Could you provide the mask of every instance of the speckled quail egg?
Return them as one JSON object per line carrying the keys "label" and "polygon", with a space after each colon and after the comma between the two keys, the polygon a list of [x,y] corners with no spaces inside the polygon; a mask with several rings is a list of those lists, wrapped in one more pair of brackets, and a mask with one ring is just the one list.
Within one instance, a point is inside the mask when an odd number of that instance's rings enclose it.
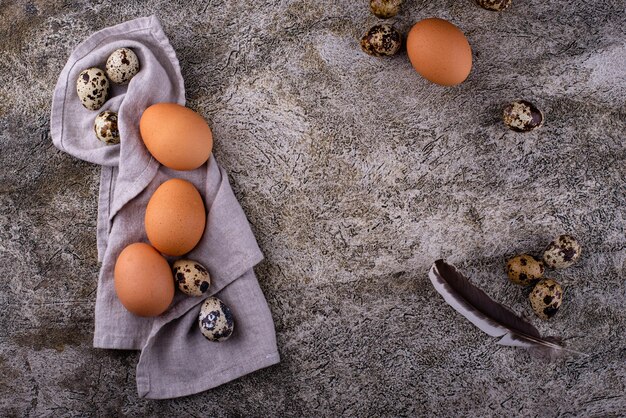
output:
{"label": "speckled quail egg", "polygon": [[514,257],[508,260],[506,266],[506,271],[510,281],[516,284],[527,286],[539,280],[543,275],[544,271],[544,267],[542,262],[527,254],[523,254]]}
{"label": "speckled quail egg", "polygon": [[99,113],[95,119],[94,128],[97,139],[108,145],[116,144],[120,143],[120,139],[117,120],[118,121],[117,113],[110,111],[104,111]]}
{"label": "speckled quail egg", "polygon": [[400,7],[402,3],[402,0],[370,0],[370,9],[373,14],[377,17],[383,19],[390,18],[398,14]]}
{"label": "speckled quail egg", "polygon": [[476,0],[477,4],[485,9],[495,11],[501,11],[507,8],[512,4],[512,0]]}
{"label": "speckled quail egg", "polygon": [[103,70],[95,67],[91,67],[81,72],[78,77],[76,85],[78,97],[85,108],[92,110],[99,110],[108,98],[109,88],[109,82]]}
{"label": "speckled quail egg", "polygon": [[199,314],[199,326],[202,333],[208,340],[216,342],[224,341],[232,335],[234,328],[234,319],[230,308],[219,299],[215,297],[209,297],[204,301]]}
{"label": "speckled quail egg", "polygon": [[529,297],[533,311],[542,319],[546,320],[554,316],[558,311],[562,303],[563,297],[563,291],[561,285],[552,279],[544,279],[536,284],[529,296]]}
{"label": "speckled quail egg", "polygon": [[187,259],[181,259],[174,262],[173,267],[173,274],[179,289],[184,293],[191,296],[201,296],[210,288],[211,280],[208,271],[203,265],[195,261]]}
{"label": "speckled quail egg", "polygon": [[531,131],[540,127],[543,125],[544,118],[543,114],[536,106],[529,102],[524,100],[516,100],[505,107],[503,113],[503,120],[506,126],[512,130],[519,132],[526,132]]}
{"label": "speckled quail egg", "polygon": [[110,80],[114,83],[123,85],[129,83],[132,78],[139,72],[139,61],[135,53],[130,48],[121,48],[114,51],[108,58],[106,62],[106,71]]}
{"label": "speckled quail egg", "polygon": [[387,25],[376,25],[371,28],[363,37],[361,40],[361,48],[368,54],[375,56],[390,56],[395,54],[399,50],[402,43],[402,38],[400,34],[393,26]]}
{"label": "speckled quail egg", "polygon": [[574,264],[581,257],[582,248],[575,238],[569,235],[561,235],[553,240],[544,251],[543,260],[547,267],[555,269],[561,269],[566,268]]}

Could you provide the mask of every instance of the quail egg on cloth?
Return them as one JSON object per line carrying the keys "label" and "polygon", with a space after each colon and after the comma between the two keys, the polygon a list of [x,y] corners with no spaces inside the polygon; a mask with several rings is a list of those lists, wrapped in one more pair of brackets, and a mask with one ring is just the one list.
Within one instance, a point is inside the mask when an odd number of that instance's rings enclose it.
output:
{"label": "quail egg on cloth", "polygon": [[225,341],[232,335],[234,328],[234,319],[230,308],[219,299],[215,297],[208,297],[203,303],[200,312],[198,321],[201,332],[208,340],[215,342]]}
{"label": "quail egg on cloth", "polygon": [[128,84],[133,77],[139,72],[139,61],[135,53],[130,48],[121,48],[114,51],[108,58],[106,62],[106,71],[107,75],[112,82],[121,85]]}
{"label": "quail egg on cloth", "polygon": [[569,235],[561,235],[553,240],[544,251],[543,258],[544,263],[549,267],[555,269],[561,269],[566,268],[574,264],[581,257],[582,248],[575,238]]}
{"label": "quail egg on cloth", "polygon": [[174,262],[173,267],[173,271],[174,277],[179,289],[184,293],[191,296],[201,296],[210,288],[211,280],[208,271],[204,266],[196,261],[187,259],[181,259]]}
{"label": "quail egg on cloth", "polygon": [[536,284],[529,296],[532,308],[536,315],[542,319],[546,320],[554,316],[558,311],[562,303],[563,295],[563,290],[559,283],[551,279],[544,279]]}
{"label": "quail egg on cloth", "polygon": [[97,139],[108,145],[117,144],[120,142],[119,132],[117,123],[118,119],[116,112],[108,111],[103,111],[97,115],[94,124],[94,128]]}
{"label": "quail egg on cloth", "polygon": [[109,90],[109,82],[103,70],[96,67],[92,67],[82,71],[79,75],[76,84],[77,93],[80,100],[84,107],[90,110],[99,110],[108,98]]}
{"label": "quail egg on cloth", "polygon": [[514,257],[508,260],[506,266],[506,270],[509,280],[513,283],[526,286],[529,285],[538,280],[543,276],[544,271],[544,267],[542,262],[527,254],[523,254]]}

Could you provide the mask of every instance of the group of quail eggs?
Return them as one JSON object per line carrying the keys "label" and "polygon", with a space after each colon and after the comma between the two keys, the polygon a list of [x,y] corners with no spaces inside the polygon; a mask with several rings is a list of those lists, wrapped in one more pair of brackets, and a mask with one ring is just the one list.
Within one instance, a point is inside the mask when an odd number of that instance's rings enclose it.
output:
{"label": "group of quail eggs", "polygon": [[[84,70],[79,74],[76,84],[77,94],[83,106],[89,110],[99,110],[109,98],[110,88],[110,82],[120,85],[126,85],[139,71],[139,61],[135,53],[129,48],[118,48],[106,59],[105,72],[96,66]],[[94,129],[97,139],[108,145],[119,144],[120,138],[117,121],[118,117],[116,112],[105,110],[97,115],[94,122]]]}
{"label": "group of quail eggs", "polygon": [[[140,69],[139,61],[136,54],[129,48],[118,48],[107,59],[104,71],[97,67],[92,67],[82,71],[79,75],[76,84],[77,95],[84,107],[89,110],[95,111],[101,109],[108,99],[110,92],[110,83],[121,85],[127,85]],[[234,319],[230,308],[219,299],[215,297],[209,297],[203,302],[198,319],[198,324],[202,334],[210,341],[219,342],[227,339],[232,335],[234,328]],[[198,262],[187,259],[181,259],[173,263],[173,274],[179,290],[190,296],[204,296],[212,283],[207,269]],[[110,110],[104,110],[97,115],[94,122],[94,128],[97,139],[108,145],[121,143],[117,120],[117,113]]]}
{"label": "group of quail eggs", "polygon": [[[217,342],[223,341],[229,338],[232,334],[234,330],[234,317],[229,307],[219,299],[215,297],[209,297],[204,301],[199,313],[198,324],[202,335],[210,341]],[[190,296],[203,296],[208,290],[211,284],[210,276],[207,269],[201,264],[196,261],[187,259],[181,259],[174,262],[173,267],[173,273],[175,281],[179,289],[184,293]]]}
{"label": "group of quail eggs", "polygon": [[523,286],[534,286],[529,296],[532,309],[538,317],[544,320],[548,320],[558,312],[563,300],[563,288],[558,282],[552,279],[543,277],[545,267],[552,269],[563,269],[569,267],[580,259],[582,248],[575,238],[569,235],[560,235],[550,243],[544,251],[541,260],[537,260],[533,256],[526,254],[517,255],[506,262],[506,272],[511,282]]}
{"label": "group of quail eggs", "polygon": [[[369,29],[361,39],[360,44],[363,51],[370,55],[378,57],[395,55],[402,47],[402,34],[390,24],[377,24]],[[544,117],[542,112],[533,104],[525,100],[515,100],[504,108],[502,117],[504,123],[508,128],[517,132],[529,132],[543,125]],[[388,19],[397,15],[402,4],[402,0],[370,0],[370,10],[377,17],[381,19]],[[493,11],[503,11],[511,5],[512,0],[476,0],[477,4],[485,9]]]}

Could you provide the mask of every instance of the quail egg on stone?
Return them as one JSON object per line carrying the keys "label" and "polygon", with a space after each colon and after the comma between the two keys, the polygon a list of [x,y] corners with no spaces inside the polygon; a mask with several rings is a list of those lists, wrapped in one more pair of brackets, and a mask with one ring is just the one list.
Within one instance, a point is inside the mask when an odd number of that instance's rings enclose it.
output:
{"label": "quail egg on stone", "polygon": [[575,238],[569,235],[561,235],[553,240],[544,251],[543,260],[546,266],[555,269],[561,269],[566,268],[574,264],[581,257],[582,248]]}
{"label": "quail egg on stone", "polygon": [[543,276],[544,271],[544,267],[542,262],[527,254],[523,254],[514,257],[508,260],[506,266],[506,270],[509,280],[513,283],[526,286],[535,282]]}
{"label": "quail egg on stone", "polygon": [[94,125],[95,134],[98,139],[108,145],[116,144],[120,143],[120,139],[117,120],[118,121],[117,113],[110,111],[103,111],[98,114],[95,120]]}
{"label": "quail egg on stone", "polygon": [[544,119],[543,113],[533,104],[524,100],[516,100],[505,107],[503,113],[503,120],[506,126],[515,131],[520,132],[526,132],[531,131],[542,126]]}
{"label": "quail egg on stone", "polygon": [[533,311],[542,319],[547,320],[557,313],[562,303],[563,295],[563,291],[561,285],[552,279],[544,279],[537,283],[530,294],[529,297]]}
{"label": "quail egg on stone", "polygon": [[76,83],[77,93],[79,98],[84,107],[90,110],[99,110],[108,98],[109,86],[109,82],[103,70],[93,67],[80,72]]}
{"label": "quail egg on stone", "polygon": [[224,341],[232,335],[234,328],[234,319],[230,308],[219,299],[215,297],[208,297],[203,303],[200,312],[198,321],[201,332],[208,340],[216,342]]}
{"label": "quail egg on stone", "polygon": [[203,265],[195,261],[187,259],[181,259],[174,262],[173,267],[173,271],[174,277],[179,289],[184,293],[191,296],[201,296],[210,288],[211,280],[208,271]]}
{"label": "quail egg on stone", "polygon": [[110,80],[114,83],[123,85],[129,83],[132,78],[136,75],[139,70],[139,61],[135,53],[130,48],[119,48],[112,53],[108,58],[106,62],[106,72]]}
{"label": "quail egg on stone", "polygon": [[383,19],[390,18],[398,14],[400,7],[402,3],[402,0],[370,0],[370,9],[373,14],[377,17]]}
{"label": "quail egg on stone", "polygon": [[476,0],[477,4],[483,8],[488,10],[497,11],[501,11],[507,8],[512,4],[512,0]]}
{"label": "quail egg on stone", "polygon": [[361,48],[368,54],[375,56],[391,56],[398,52],[402,43],[402,38],[400,34],[393,26],[387,25],[375,25],[365,34],[361,40]]}

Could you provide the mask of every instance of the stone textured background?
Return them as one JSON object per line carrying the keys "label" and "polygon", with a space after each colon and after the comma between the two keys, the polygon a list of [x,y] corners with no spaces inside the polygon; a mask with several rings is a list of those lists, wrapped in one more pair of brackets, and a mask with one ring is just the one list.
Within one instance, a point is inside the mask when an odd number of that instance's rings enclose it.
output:
{"label": "stone textured background", "polygon": [[[386,60],[363,55],[357,40],[377,19],[369,13],[367,1],[111,1],[0,2],[0,415],[5,416],[154,416],[395,415],[486,416],[615,416],[626,413],[626,284],[626,161],[626,17],[623,0],[517,1],[505,13],[486,12],[469,0],[407,1],[394,23],[405,34],[413,22],[432,15],[449,19],[464,30],[474,51],[474,68],[466,83],[451,89],[429,84],[413,71],[404,52]],[[214,132],[216,158],[227,170],[267,259],[256,268],[275,320],[282,363],[205,393],[169,401],[138,400],[134,380],[137,352],[95,350],[91,346],[96,282],[98,269],[95,236],[99,168],[77,160],[53,148],[49,132],[50,99],[57,77],[74,46],[97,29],[156,13],[180,58],[190,107],[207,117]],[[428,267],[439,256],[454,262],[491,296],[530,318],[542,333],[564,336],[572,348],[591,354],[547,364],[533,359],[524,351],[500,347],[446,305],[427,280]],[[505,258],[521,251],[538,254],[554,235],[572,233],[584,244],[584,259],[573,268],[551,274],[567,289],[562,311],[547,324],[532,315],[525,291],[508,283],[503,272]],[[518,97],[533,101],[546,113],[545,127],[523,135],[506,130],[499,118],[503,105]]]}

